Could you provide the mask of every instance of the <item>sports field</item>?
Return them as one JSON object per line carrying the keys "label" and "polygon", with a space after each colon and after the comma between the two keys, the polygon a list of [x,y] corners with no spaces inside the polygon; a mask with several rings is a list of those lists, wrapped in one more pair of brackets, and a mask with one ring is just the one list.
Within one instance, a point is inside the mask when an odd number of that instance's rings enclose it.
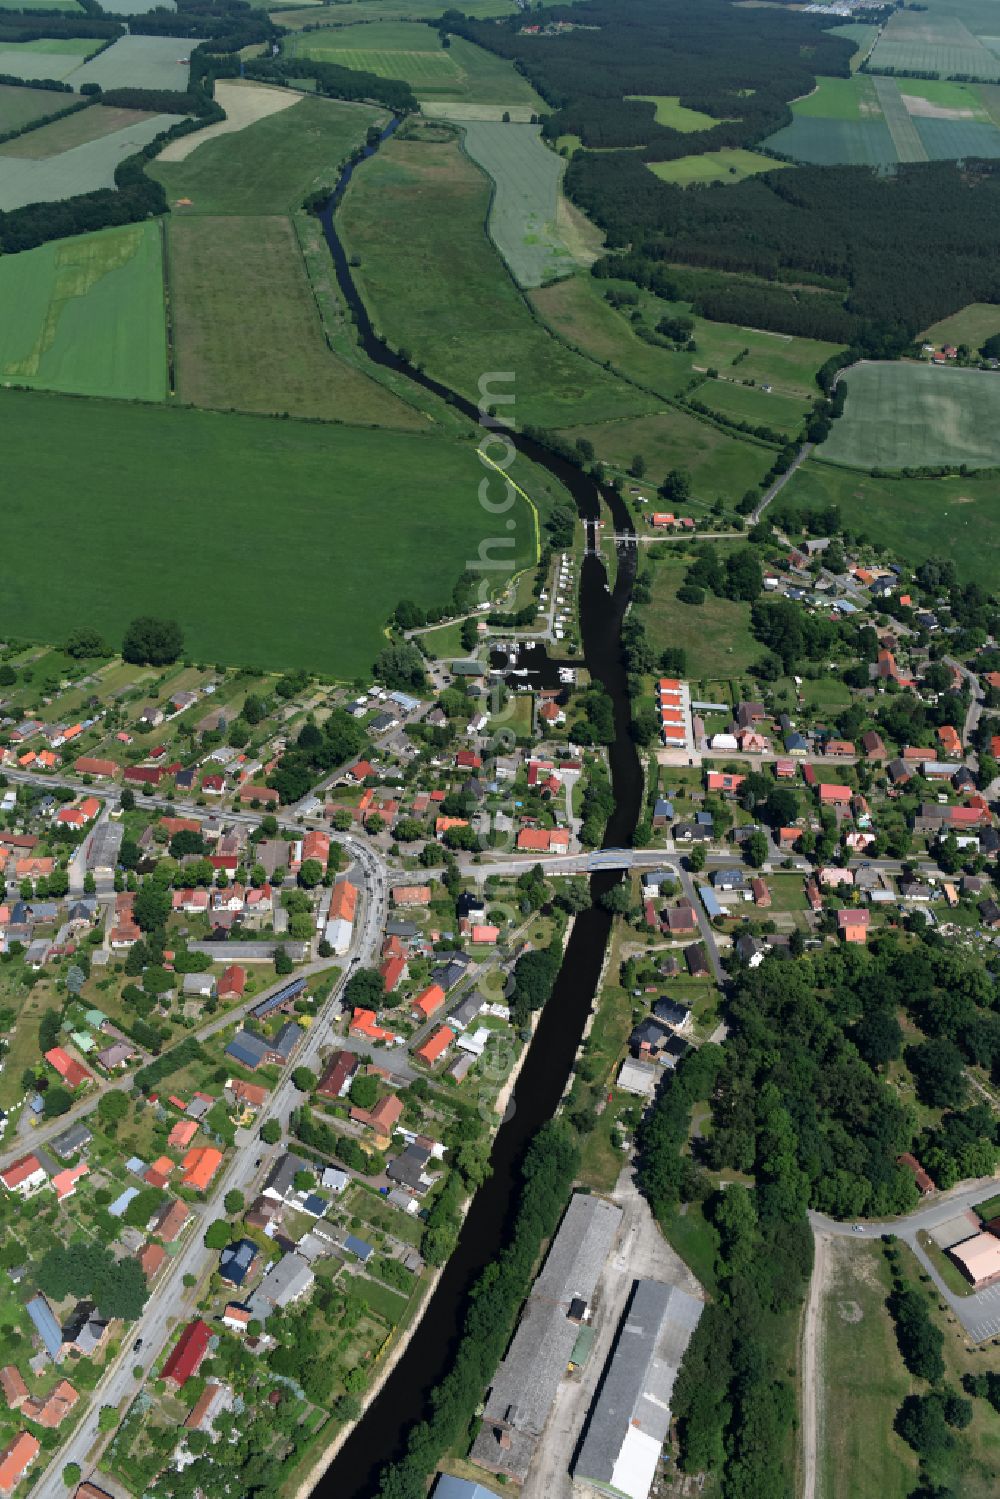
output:
{"label": "sports field", "polygon": [[996,556],[1000,541],[1000,480],[975,476],[933,480],[874,478],[860,471],[809,461],[799,468],[780,495],[780,506],[799,506],[803,509],[835,504],[840,508],[844,528],[889,550],[914,565],[926,559],[946,556],[954,561],[959,574],[992,590],[996,584]]}
{"label": "sports field", "polygon": [[488,179],[456,145],[391,140],[355,174],[338,215],[338,227],[349,253],[358,253],[362,262],[355,275],[376,327],[395,347],[405,347],[428,371],[478,401],[480,378],[492,372],[513,372],[514,421],[558,428],[573,421],[607,419],[650,409],[656,403],[557,343],[532,317],[484,230],[490,194]]}
{"label": "sports field", "polygon": [[535,287],[572,271],[576,263],[559,230],[557,219],[565,160],[542,143],[540,126],[486,121],[466,124],[463,139],[466,151],[489,175],[495,185],[489,215],[490,234],[521,287]]}
{"label": "sports field", "polygon": [[0,134],[13,130],[20,129],[36,120],[57,112],[60,107],[57,96],[53,96],[42,90],[18,87],[14,85],[0,85]]}
{"label": "sports field", "polygon": [[657,123],[685,133],[711,128],[720,122],[708,114],[681,106],[679,96],[625,95],[626,99],[635,101],[648,102],[654,105],[654,116]]}
{"label": "sports field", "polygon": [[270,214],[287,212],[299,206],[305,197],[322,186],[333,186],[340,164],[359,143],[363,144],[368,126],[386,115],[375,107],[305,96],[296,106],[261,120],[241,131],[202,142],[183,162],[152,162],[149,171],[163,184],[172,206],[180,199],[192,200],[181,209],[186,214]]}
{"label": "sports field", "polygon": [[874,68],[894,68],[898,72],[933,73],[945,78],[958,75],[990,81],[1000,78],[1000,59],[956,16],[937,12],[900,10],[893,12],[869,59]]}
{"label": "sports field", "polygon": [[718,151],[666,161],[648,163],[650,170],[662,180],[682,186],[720,182],[727,183],[740,181],[750,176],[784,167],[786,163],[740,148],[727,148]]}
{"label": "sports field", "polygon": [[166,392],[166,347],[160,227],[147,222],[53,242],[19,254],[0,257],[0,304],[6,309],[0,323],[0,381],[71,393],[153,401],[163,400]]}
{"label": "sports field", "polygon": [[77,90],[85,82],[96,82],[104,89],[126,87],[186,91],[188,84],[190,50],[199,44],[197,38],[125,35],[97,57],[80,67],[72,76],[72,86]]}
{"label": "sports field", "polygon": [[185,218],[174,214],[169,221],[169,259],[178,398],[193,405],[382,425],[412,430],[427,430],[427,419],[328,349],[293,225],[286,216],[201,216]]}
{"label": "sports field", "polygon": [[848,393],[844,415],[832,425],[831,434],[820,450],[821,457],[854,467],[894,469],[954,463],[974,467],[1000,464],[1000,379],[992,374],[908,362],[865,362],[846,373]]}
{"label": "sports field", "polygon": [[[4,433],[4,545],[0,554],[0,629],[35,638],[58,638],[83,621],[116,642],[130,618],[145,613],[181,619],[191,656],[281,670],[300,665],[351,679],[367,672],[382,643],[385,619],[404,596],[426,604],[445,599],[484,538],[497,536],[497,522],[477,500],[483,469],[473,445],[432,437],[258,417],[66,398],[38,393],[0,392],[0,420]],[[491,553],[524,564],[535,557],[535,528],[528,506],[518,499],[507,514],[509,551]],[[517,465],[515,475],[533,489],[533,471]],[[392,536],[392,546],[374,544],[380,535]]]}
{"label": "sports field", "polygon": [[55,155],[39,159],[10,154],[0,154],[0,210],[10,210],[33,202],[54,200],[114,186],[114,170],[118,163],[177,122],[178,116],[145,114],[138,117],[128,126]]}
{"label": "sports field", "polygon": [[0,145],[0,156],[43,160],[122,131],[130,130],[151,118],[146,112],[96,105],[91,105]]}

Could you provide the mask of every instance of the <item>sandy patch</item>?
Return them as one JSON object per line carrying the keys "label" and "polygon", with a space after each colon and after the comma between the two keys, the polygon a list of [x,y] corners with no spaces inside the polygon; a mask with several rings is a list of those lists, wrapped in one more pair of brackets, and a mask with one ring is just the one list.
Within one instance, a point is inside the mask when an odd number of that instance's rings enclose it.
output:
{"label": "sandy patch", "polygon": [[975,503],[975,498],[971,496],[958,496],[951,501],[952,504],[957,505],[965,505]]}
{"label": "sandy patch", "polygon": [[157,159],[163,162],[184,161],[193,151],[207,140],[241,130],[258,121],[298,103],[305,95],[260,84],[234,81],[217,81],[215,91],[215,98],[227,114],[226,120],[214,123],[202,130],[169,142]]}
{"label": "sandy patch", "polygon": [[426,117],[444,119],[457,123],[485,121],[501,121],[506,112],[513,123],[530,123],[533,111],[531,106],[522,104],[500,105],[465,103],[454,103],[447,101],[422,101],[420,105],[421,111]]}
{"label": "sandy patch", "polygon": [[912,116],[932,119],[949,120],[969,120],[981,117],[974,108],[951,108],[935,104],[926,98],[900,93],[901,100],[908,113]]}

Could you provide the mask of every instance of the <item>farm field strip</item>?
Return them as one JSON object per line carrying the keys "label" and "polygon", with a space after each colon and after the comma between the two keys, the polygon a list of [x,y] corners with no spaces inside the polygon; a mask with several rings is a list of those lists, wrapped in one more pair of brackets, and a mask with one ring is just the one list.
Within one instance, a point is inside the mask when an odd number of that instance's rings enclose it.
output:
{"label": "farm field strip", "polygon": [[44,91],[13,85],[0,85],[0,132],[4,133],[22,127],[58,111],[58,96],[52,97]]}
{"label": "farm field strip", "polygon": [[994,123],[987,121],[963,120],[917,117],[914,122],[927,156],[931,160],[973,157],[1000,157],[1000,131]]}
{"label": "farm field strip", "polygon": [[489,212],[490,234],[521,287],[536,287],[555,276],[571,271],[576,263],[561,236],[556,222],[565,161],[543,144],[539,125],[489,122],[468,123],[464,129],[464,142],[467,153],[488,173],[495,185]]}
{"label": "farm field strip", "polygon": [[53,242],[20,254],[0,258],[0,301],[6,310],[0,325],[0,381],[77,394],[163,401],[166,391],[166,347],[160,227],[151,221]]}
{"label": "farm field strip", "polygon": [[[81,56],[70,49],[60,53],[42,52],[27,50],[22,44],[0,44],[0,74],[28,80],[49,79],[64,81],[81,66]],[[51,97],[71,102],[69,95],[57,95]]]}
{"label": "farm field strip", "polygon": [[125,35],[97,57],[79,67],[70,80],[75,90],[88,81],[97,83],[104,89],[127,87],[186,91],[188,84],[190,50],[199,44],[196,38]]}
{"label": "farm field strip", "polygon": [[0,210],[7,211],[33,202],[54,200],[114,186],[114,170],[118,163],[176,123],[179,117],[171,115],[144,115],[132,125],[53,156],[38,160],[10,155],[0,155]]}
{"label": "farm field strip", "polygon": [[818,456],[854,467],[897,469],[950,463],[984,467],[1000,463],[1000,379],[980,371],[942,368],[910,362],[866,362],[846,372],[848,396],[844,414],[834,425]]}
{"label": "farm field strip", "polygon": [[[440,0],[347,0],[337,5],[336,14],[339,23],[346,24],[374,21],[378,22],[405,21],[434,21],[442,14]],[[293,30],[316,24],[317,16],[322,0],[313,0],[307,5],[274,8],[269,0],[254,0],[255,7],[271,11],[281,25]],[[470,18],[489,18],[516,14],[518,9],[513,0],[463,0],[462,12]]]}
{"label": "farm field strip", "polygon": [[0,145],[0,156],[36,160],[52,158],[80,146],[141,124],[152,117],[145,112],[96,104],[29,132]]}
{"label": "farm field strip", "polygon": [[895,79],[875,77],[873,82],[887,127],[891,136],[898,160],[902,162],[926,161],[928,156],[913,119],[909,113],[901,96]]}
{"label": "farm field strip", "polygon": [[[412,430],[427,430],[426,419],[328,348],[293,226],[286,216],[204,216],[170,218],[168,236],[177,390],[182,401],[200,406],[382,425]],[[248,304],[256,310],[248,319]]]}
{"label": "farm field strip", "polygon": [[[4,567],[0,601],[0,629],[38,638],[59,638],[83,619],[114,640],[130,619],[145,612],[183,619],[192,655],[282,670],[300,666],[350,679],[368,671],[384,640],[383,623],[403,596],[427,605],[447,599],[464,566],[497,527],[476,500],[482,471],[474,443],[354,427],[339,430],[335,446],[325,424],[136,404],[79,400],[33,392],[0,391],[0,417],[5,435]],[[535,556],[535,528],[529,506],[517,498],[506,518],[515,522],[504,562],[523,567]],[[247,596],[264,577],[278,608],[246,609]],[[513,473],[534,494],[540,476],[518,460]],[[372,545],[373,528],[394,538],[391,549]],[[192,538],[182,551],[155,538]],[[147,562],[136,556],[139,537],[149,538]],[[39,514],[45,516],[46,544],[38,546]],[[67,455],[71,455],[72,483],[67,483]]]}

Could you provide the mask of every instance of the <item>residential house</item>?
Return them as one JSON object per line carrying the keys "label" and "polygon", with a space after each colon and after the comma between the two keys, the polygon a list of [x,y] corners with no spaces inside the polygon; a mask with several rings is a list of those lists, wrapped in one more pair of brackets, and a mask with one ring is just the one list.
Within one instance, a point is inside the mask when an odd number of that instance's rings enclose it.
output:
{"label": "residential house", "polygon": [[340,1049],[331,1056],[317,1085],[316,1091],[320,1096],[333,1100],[344,1096],[348,1091],[360,1064],[356,1053]]}
{"label": "residential house", "polygon": [[0,1499],[10,1499],[16,1488],[29,1469],[41,1450],[41,1445],[37,1438],[25,1431],[20,1431],[0,1453]]}
{"label": "residential house", "polygon": [[856,909],[848,908],[837,911],[838,931],[846,943],[865,945],[870,922],[870,912],[868,908]]}
{"label": "residential house", "polygon": [[196,1374],[207,1353],[212,1335],[209,1326],[199,1318],[185,1328],[163,1367],[160,1377],[176,1391],[180,1390],[190,1377]]}

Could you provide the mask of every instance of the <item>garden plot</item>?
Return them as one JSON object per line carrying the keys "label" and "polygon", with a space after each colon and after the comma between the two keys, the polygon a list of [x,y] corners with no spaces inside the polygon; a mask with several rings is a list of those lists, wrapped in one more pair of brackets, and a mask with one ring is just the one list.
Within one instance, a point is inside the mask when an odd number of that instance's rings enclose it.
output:
{"label": "garden plot", "polygon": [[561,237],[556,220],[565,161],[542,144],[539,125],[470,121],[465,128],[465,150],[489,174],[495,185],[489,213],[489,232],[517,281],[523,287],[536,287],[553,278],[571,272],[577,263]]}
{"label": "garden plot", "polygon": [[9,211],[33,202],[54,201],[103,188],[114,188],[114,171],[119,162],[153,140],[157,134],[170,128],[180,117],[172,115],[146,115],[130,126],[57,155],[38,160],[2,155],[0,159],[0,211]]}
{"label": "garden plot", "polygon": [[190,50],[199,44],[196,38],[187,38],[127,35],[121,38],[101,54],[77,69],[70,81],[77,91],[83,83],[97,82],[102,89],[137,88],[185,92],[188,86]]}

